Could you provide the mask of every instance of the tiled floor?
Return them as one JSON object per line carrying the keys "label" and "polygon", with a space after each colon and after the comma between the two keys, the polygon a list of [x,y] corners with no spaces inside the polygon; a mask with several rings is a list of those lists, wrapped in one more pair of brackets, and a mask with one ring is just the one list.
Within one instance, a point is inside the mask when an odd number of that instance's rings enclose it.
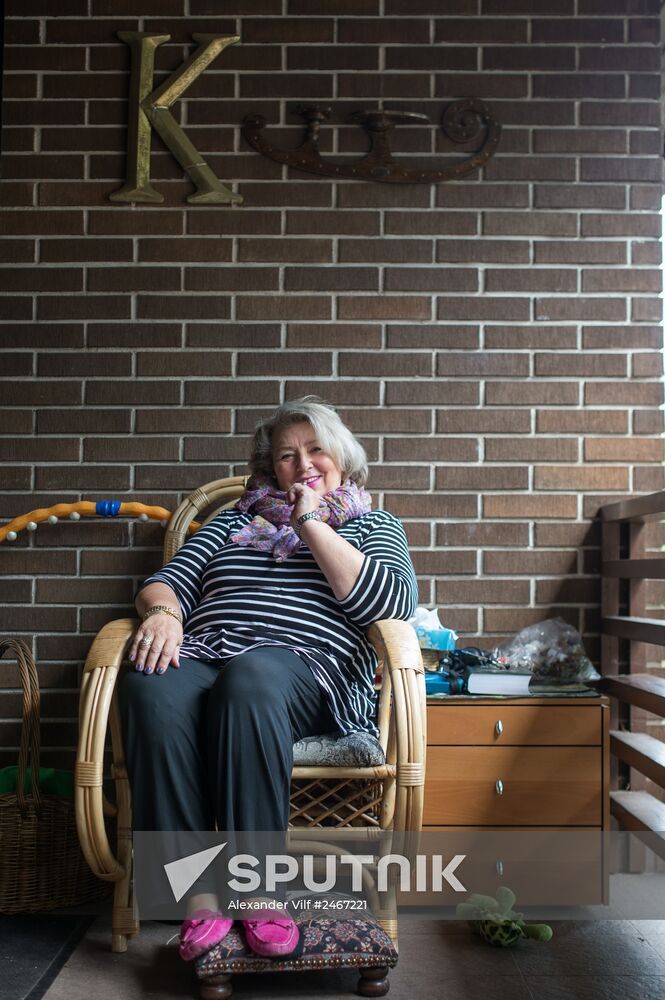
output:
{"label": "tiled floor", "polygon": [[[547,945],[525,940],[514,949],[494,949],[469,931],[465,923],[401,917],[400,924],[400,962],[390,974],[390,1000],[665,1000],[665,921],[589,920],[551,922],[555,935]],[[145,924],[124,955],[113,955],[110,950],[109,916],[101,914],[47,993],[44,1000],[165,1000],[198,996],[198,985],[192,971],[179,959],[174,942],[167,943],[177,932],[177,927],[156,923]],[[357,977],[351,970],[326,973],[289,973],[233,977],[234,994],[246,1000],[322,997],[327,1000],[353,996]]]}

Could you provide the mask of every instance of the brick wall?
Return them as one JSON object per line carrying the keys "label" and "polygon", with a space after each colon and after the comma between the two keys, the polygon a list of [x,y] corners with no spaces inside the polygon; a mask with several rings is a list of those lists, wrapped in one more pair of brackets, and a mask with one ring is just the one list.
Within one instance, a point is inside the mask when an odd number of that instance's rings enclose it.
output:
{"label": "brick wall", "polygon": [[[212,0],[59,0],[57,7],[42,0],[7,0],[0,231],[2,310],[2,519],[62,500],[133,497],[172,508],[185,492],[214,477],[242,472],[255,419],[282,399],[314,390],[336,404],[368,449],[375,500],[405,519],[425,603],[443,605],[443,618],[471,640],[487,643],[558,612],[582,629],[591,655],[598,654],[598,506],[611,499],[662,487],[660,236],[661,163],[658,1],[646,0],[324,0],[315,7],[302,0],[235,0],[220,17]],[[34,637],[44,694],[46,761],[71,761],[78,672],[91,637],[104,620],[129,613],[132,588],[159,562],[160,526],[92,521],[48,527],[0,548],[0,632]],[[489,101],[504,130],[499,152],[482,173],[436,186],[397,186],[330,180],[283,169],[248,149],[238,127],[249,111],[265,114],[277,144],[295,146],[302,132],[293,102],[330,102],[338,124],[354,109],[382,106],[430,114],[432,127],[399,127],[394,146],[405,162],[434,162],[448,154],[437,123],[449,99],[471,95]],[[152,179],[165,198],[163,206],[121,206],[106,199],[123,181],[129,54],[114,32],[125,29],[171,34],[157,53],[158,79],[185,59],[193,31],[240,35],[177,106],[188,134],[222,180],[245,197],[242,207],[187,206],[190,185],[168,150],[153,140]],[[346,125],[323,130],[322,149],[353,158],[365,148],[361,130]],[[4,665],[1,718],[17,718],[16,671]],[[18,723],[0,720],[3,746],[16,746]]]}

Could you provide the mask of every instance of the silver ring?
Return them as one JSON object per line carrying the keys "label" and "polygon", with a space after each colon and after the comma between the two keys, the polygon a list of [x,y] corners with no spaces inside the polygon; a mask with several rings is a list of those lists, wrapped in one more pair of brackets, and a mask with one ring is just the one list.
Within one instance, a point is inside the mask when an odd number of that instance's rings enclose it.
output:
{"label": "silver ring", "polygon": [[139,647],[148,647],[152,645],[153,639],[152,635],[146,634],[139,642]]}

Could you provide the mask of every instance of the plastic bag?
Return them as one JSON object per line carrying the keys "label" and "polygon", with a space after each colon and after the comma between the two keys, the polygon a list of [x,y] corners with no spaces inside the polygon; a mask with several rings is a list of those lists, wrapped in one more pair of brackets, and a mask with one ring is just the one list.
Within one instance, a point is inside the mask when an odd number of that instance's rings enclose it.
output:
{"label": "plastic bag", "polygon": [[455,648],[455,642],[458,637],[456,632],[441,625],[436,609],[430,610],[419,605],[409,622],[415,630],[418,637],[420,647],[424,649],[451,650]]}
{"label": "plastic bag", "polygon": [[534,624],[520,631],[510,640],[496,647],[492,652],[495,658],[507,663],[513,668],[531,671],[535,678],[545,678],[563,683],[596,680],[601,676],[596,670],[584,651],[579,632],[559,616]]}

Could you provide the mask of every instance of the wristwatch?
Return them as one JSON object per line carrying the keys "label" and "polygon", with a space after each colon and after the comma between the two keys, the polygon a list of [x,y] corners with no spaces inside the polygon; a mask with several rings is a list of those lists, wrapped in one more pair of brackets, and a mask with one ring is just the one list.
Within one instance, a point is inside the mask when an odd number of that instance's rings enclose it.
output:
{"label": "wristwatch", "polygon": [[298,537],[300,537],[303,524],[307,521],[313,519],[320,521],[322,520],[320,513],[317,511],[311,511],[302,515],[296,520],[294,528]]}

